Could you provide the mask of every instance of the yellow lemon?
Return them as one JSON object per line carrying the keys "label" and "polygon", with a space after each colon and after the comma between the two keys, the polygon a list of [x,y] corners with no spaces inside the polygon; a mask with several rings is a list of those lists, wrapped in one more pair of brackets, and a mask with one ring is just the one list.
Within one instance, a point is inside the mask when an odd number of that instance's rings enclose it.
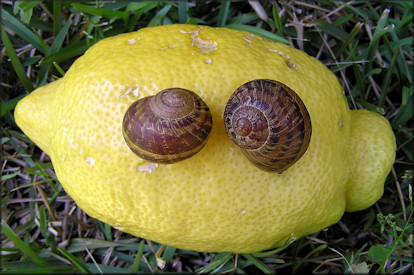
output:
{"label": "yellow lemon", "polygon": [[[57,176],[66,191],[86,213],[125,232],[175,247],[199,251],[225,251],[247,253],[269,249],[279,246],[291,236],[299,237],[316,232],[337,222],[345,211],[356,211],[370,206],[381,197],[385,180],[395,159],[395,138],[387,120],[377,114],[366,111],[350,111],[342,89],[334,74],[313,57],[286,45],[270,41],[249,33],[223,28],[187,25],[171,25],[149,28],[105,39],[97,43],[73,64],[64,77],[36,90],[19,102],[15,111],[16,122],[27,135],[51,157]],[[312,135],[308,149],[301,159],[283,173],[273,173],[260,170],[249,161],[227,135],[224,127],[223,114],[228,97],[241,85],[253,79],[272,79],[285,84],[298,94],[308,110],[312,126]],[[122,121],[127,108],[138,99],[155,94],[164,89],[175,87],[187,89],[199,95],[211,109],[213,126],[205,147],[192,157],[173,164],[152,164],[135,155],[126,144],[122,132]]]}

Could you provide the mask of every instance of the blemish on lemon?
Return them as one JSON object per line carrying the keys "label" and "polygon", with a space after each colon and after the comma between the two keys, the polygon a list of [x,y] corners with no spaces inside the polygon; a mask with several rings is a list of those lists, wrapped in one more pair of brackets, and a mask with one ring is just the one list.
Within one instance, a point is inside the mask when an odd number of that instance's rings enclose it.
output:
{"label": "blemish on lemon", "polygon": [[287,62],[286,60],[286,64],[290,69],[297,70],[298,68],[292,61],[288,60]]}
{"label": "blemish on lemon", "polygon": [[94,158],[92,157],[86,157],[85,161],[87,162],[90,167],[94,166],[95,162]]}
{"label": "blemish on lemon", "polygon": [[130,94],[132,94],[133,97],[138,97],[139,95],[139,89],[137,88],[133,89],[131,88],[127,88],[124,93],[119,97],[121,98],[126,97]]}
{"label": "blemish on lemon", "polygon": [[175,45],[171,45],[164,47],[160,48],[160,50],[163,50],[175,48]]}
{"label": "blemish on lemon", "polygon": [[184,33],[191,34],[190,36],[192,40],[191,48],[195,46],[198,52],[203,54],[207,54],[213,51],[217,50],[218,43],[212,40],[204,39],[198,36],[200,31],[203,29],[201,26],[198,29],[190,31],[184,31],[182,30],[179,32]]}
{"label": "blemish on lemon", "polygon": [[139,37],[135,38],[136,39],[132,38],[127,40],[127,44],[131,45],[135,44],[139,39],[140,41],[140,37]]}
{"label": "blemish on lemon", "polygon": [[158,164],[156,163],[147,162],[143,164],[137,166],[137,170],[140,172],[145,172],[151,174],[158,166]]}

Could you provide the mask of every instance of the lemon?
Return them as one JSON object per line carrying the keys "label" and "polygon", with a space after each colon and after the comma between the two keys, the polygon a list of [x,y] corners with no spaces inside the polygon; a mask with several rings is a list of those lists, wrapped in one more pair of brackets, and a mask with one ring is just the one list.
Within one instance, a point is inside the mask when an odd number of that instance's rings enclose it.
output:
{"label": "lemon", "polygon": [[[73,64],[64,77],[36,90],[19,102],[15,110],[15,120],[26,135],[51,157],[57,175],[65,190],[87,214],[127,233],[179,248],[200,251],[223,251],[247,253],[265,250],[279,246],[291,236],[298,238],[318,231],[337,222],[345,211],[356,211],[369,207],[381,197],[385,180],[395,159],[395,138],[387,120],[375,113],[364,111],[350,111],[342,89],[335,76],[323,64],[303,52],[283,44],[272,42],[250,33],[222,28],[187,25],[170,25],[142,29],[138,31],[104,39],[93,46]],[[222,116],[227,101],[235,89],[244,83],[256,79],[271,79],[284,83],[299,95],[309,112],[312,124],[312,136],[308,150],[300,160],[281,174],[261,171],[248,161],[238,147],[232,143],[226,134]],[[172,87],[188,89],[198,94],[210,108],[213,118],[213,127],[208,141],[202,150],[191,158],[169,165],[149,163],[135,155],[125,143],[121,127],[124,113],[134,101]]]}

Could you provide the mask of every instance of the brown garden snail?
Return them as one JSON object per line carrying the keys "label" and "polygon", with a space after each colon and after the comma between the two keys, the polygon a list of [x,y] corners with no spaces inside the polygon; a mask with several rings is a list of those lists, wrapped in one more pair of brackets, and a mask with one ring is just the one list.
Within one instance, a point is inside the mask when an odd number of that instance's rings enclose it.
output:
{"label": "brown garden snail", "polygon": [[258,79],[246,83],[240,86],[231,96],[227,103],[224,114],[224,121],[226,130],[228,135],[233,142],[240,147],[247,158],[259,168],[265,171],[273,171],[281,173],[290,167],[302,157],[309,145],[311,134],[311,122],[309,114],[303,102],[295,92],[285,85],[277,81],[264,79]]}
{"label": "brown garden snail", "polygon": [[179,88],[170,88],[164,90],[153,96],[143,98],[133,103],[124,115],[122,129],[125,140],[127,144],[133,152],[142,158],[155,163],[173,163],[191,157],[202,149],[206,143],[208,137],[212,127],[212,116],[208,107],[205,103],[198,95],[191,91]]}

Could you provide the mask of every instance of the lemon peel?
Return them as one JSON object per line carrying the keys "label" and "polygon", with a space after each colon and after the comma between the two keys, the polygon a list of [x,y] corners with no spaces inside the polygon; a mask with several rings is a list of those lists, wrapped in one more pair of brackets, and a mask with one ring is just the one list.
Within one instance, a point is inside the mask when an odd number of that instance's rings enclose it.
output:
{"label": "lemon peel", "polygon": [[[282,245],[292,236],[299,237],[316,232],[337,222],[345,211],[357,211],[370,206],[381,196],[385,179],[395,159],[395,138],[387,120],[373,112],[349,110],[343,90],[334,74],[314,58],[289,46],[264,39],[257,39],[250,33],[223,28],[214,28],[189,25],[169,25],[142,29],[138,31],[104,39],[89,48],[85,54],[74,62],[63,78],[37,89],[18,103],[15,110],[16,122],[26,135],[50,156],[58,178],[65,190],[87,214],[128,233],[179,248],[201,251],[249,253],[273,248]],[[299,95],[309,112],[312,123],[312,135],[309,147],[301,159],[282,174],[262,172],[250,163],[226,135],[222,116],[226,102],[235,89],[248,81],[261,78],[275,80],[285,84]],[[193,157],[174,164],[160,165],[153,169],[130,150],[123,139],[121,126],[124,114],[133,101],[171,87],[180,87],[197,93],[210,108],[213,118],[213,128],[206,146]]]}

